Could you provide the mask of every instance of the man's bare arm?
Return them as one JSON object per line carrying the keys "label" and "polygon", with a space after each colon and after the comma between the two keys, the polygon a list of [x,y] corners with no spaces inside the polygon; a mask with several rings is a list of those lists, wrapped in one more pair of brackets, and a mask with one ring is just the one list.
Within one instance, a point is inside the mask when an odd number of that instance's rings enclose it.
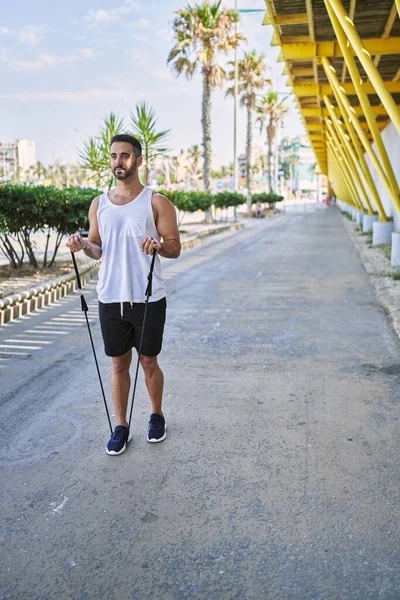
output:
{"label": "man's bare arm", "polygon": [[159,243],[149,238],[142,239],[142,250],[147,254],[153,254],[153,249],[157,250],[160,255],[166,258],[178,258],[180,254],[181,248],[180,236],[178,227],[175,207],[166,197],[160,194],[154,194],[152,200],[152,204],[155,217],[156,228],[163,241]]}
{"label": "man's bare arm", "polygon": [[69,249],[73,252],[77,252],[83,250],[86,255],[94,259],[100,259],[102,255],[102,244],[98,228],[97,213],[99,202],[99,196],[92,201],[89,211],[89,232],[88,239],[84,239],[78,233],[70,236],[66,244]]}

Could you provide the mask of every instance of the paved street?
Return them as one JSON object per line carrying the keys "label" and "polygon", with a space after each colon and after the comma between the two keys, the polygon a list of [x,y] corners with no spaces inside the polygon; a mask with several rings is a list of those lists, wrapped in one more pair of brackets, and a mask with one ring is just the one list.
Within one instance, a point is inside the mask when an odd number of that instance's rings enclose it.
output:
{"label": "paved street", "polygon": [[[396,600],[400,597],[399,454],[400,343],[378,301],[338,214],[332,209],[305,213],[291,213],[269,220],[251,220],[244,231],[210,237],[175,261],[164,261],[169,306],[164,348],[160,361],[166,377],[165,408],[169,436],[163,444],[148,444],[145,436],[150,407],[141,380],[133,415],[133,442],[121,457],[107,457],[105,447],[109,432],[78,295],[69,296],[56,305],[0,329],[1,416],[3,425],[2,471],[3,497],[1,516],[4,544],[0,599],[33,600]],[[109,360],[103,356],[93,283],[86,295],[109,400]]]}

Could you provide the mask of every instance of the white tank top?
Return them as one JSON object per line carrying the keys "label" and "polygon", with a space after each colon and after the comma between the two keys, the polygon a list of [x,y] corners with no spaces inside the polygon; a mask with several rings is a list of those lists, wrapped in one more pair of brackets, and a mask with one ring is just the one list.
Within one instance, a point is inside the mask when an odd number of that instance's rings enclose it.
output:
{"label": "white tank top", "polygon": [[[152,256],[144,254],[140,246],[142,238],[148,236],[160,242],[160,237],[156,229],[152,207],[152,198],[153,190],[146,186],[135,199],[124,205],[116,205],[111,202],[106,191],[100,197],[97,215],[99,231],[102,243],[102,259],[97,287],[99,301],[103,303],[126,302],[144,303]],[[154,302],[164,298],[166,294],[162,275],[161,262],[157,254],[154,267],[152,293],[148,302]]]}

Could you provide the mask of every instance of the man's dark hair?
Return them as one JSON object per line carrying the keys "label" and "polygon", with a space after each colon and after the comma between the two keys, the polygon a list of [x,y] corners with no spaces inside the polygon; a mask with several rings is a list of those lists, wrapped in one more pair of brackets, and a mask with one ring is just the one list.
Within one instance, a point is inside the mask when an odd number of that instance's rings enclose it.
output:
{"label": "man's dark hair", "polygon": [[125,142],[131,144],[135,155],[137,157],[142,155],[142,146],[140,142],[134,137],[128,134],[118,134],[114,136],[113,136],[110,142],[110,147],[115,142]]}

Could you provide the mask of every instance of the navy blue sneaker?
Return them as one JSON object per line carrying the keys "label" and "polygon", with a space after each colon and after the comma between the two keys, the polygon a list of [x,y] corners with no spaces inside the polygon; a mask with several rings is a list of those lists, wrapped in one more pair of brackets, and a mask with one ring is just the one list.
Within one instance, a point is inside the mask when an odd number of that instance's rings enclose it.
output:
{"label": "navy blue sneaker", "polygon": [[162,415],[154,413],[150,415],[150,419],[148,429],[147,441],[150,442],[155,443],[163,441],[166,437],[166,429],[167,429],[164,416]]}
{"label": "navy blue sneaker", "polygon": [[127,426],[117,425],[107,445],[106,452],[110,455],[118,455],[123,453],[126,449],[127,443],[132,439],[132,435]]}

